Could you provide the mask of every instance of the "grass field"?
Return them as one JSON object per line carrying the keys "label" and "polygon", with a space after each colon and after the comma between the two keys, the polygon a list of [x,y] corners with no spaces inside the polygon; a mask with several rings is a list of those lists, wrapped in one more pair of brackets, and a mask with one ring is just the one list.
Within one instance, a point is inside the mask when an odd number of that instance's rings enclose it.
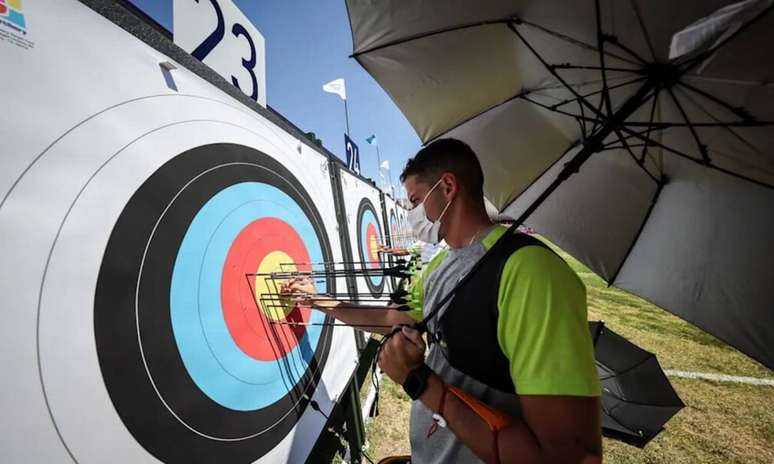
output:
{"label": "grass field", "polygon": [[[666,429],[643,450],[605,439],[605,461],[609,463],[774,463],[774,387],[674,378],[671,382],[687,406],[667,424]],[[607,287],[606,283],[573,258],[559,251],[587,286],[589,320],[604,320],[607,326],[645,349],[656,353],[663,369],[718,373],[742,376],[774,378],[773,372],[711,336],[646,301],[620,290]],[[368,453],[373,458],[409,453],[408,432],[409,400],[400,387],[384,378],[380,397],[380,415],[368,424]]]}

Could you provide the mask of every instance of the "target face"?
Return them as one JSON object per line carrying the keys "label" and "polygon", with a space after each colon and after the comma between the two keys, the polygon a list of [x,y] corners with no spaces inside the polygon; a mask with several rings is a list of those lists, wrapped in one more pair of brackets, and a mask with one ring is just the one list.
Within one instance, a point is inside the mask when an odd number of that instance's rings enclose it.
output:
{"label": "target face", "polygon": [[[392,207],[389,211],[388,224],[391,241],[390,242],[392,247],[396,248],[399,246],[398,237],[398,226],[397,217],[394,209]],[[398,279],[394,277],[391,277],[390,281],[393,289],[396,289],[398,284]],[[394,261],[391,255],[389,258],[390,265],[393,265]]]}
{"label": "target face", "polygon": [[[301,416],[319,380],[331,347],[331,327],[295,325],[289,323],[324,323],[327,319],[322,313],[303,307],[274,306],[260,299],[277,290],[271,281],[253,274],[286,270],[310,270],[310,264],[333,259],[322,220],[308,195],[290,172],[274,159],[254,149],[235,144],[217,144],[198,147],[174,157],[151,175],[132,197],[116,222],[103,257],[95,295],[94,325],[99,365],[113,405],[131,434],[147,450],[163,462],[253,462],[277,445],[289,432]],[[315,283],[319,292],[335,291],[333,279]]]}
{"label": "target face", "polygon": [[391,239],[391,243],[394,248],[399,246],[398,242],[399,240],[398,233],[399,235],[399,227],[397,217],[393,208],[392,210],[391,208],[389,216],[389,226]]}
{"label": "target face", "polygon": [[[370,200],[363,198],[359,204],[357,216],[358,246],[360,261],[364,263],[364,269],[368,269],[377,270],[383,268],[383,263],[380,258],[378,250],[378,246],[383,243],[382,232],[376,211]],[[384,276],[379,274],[373,274],[365,277],[366,284],[371,294],[376,297],[380,297],[384,289]]]}

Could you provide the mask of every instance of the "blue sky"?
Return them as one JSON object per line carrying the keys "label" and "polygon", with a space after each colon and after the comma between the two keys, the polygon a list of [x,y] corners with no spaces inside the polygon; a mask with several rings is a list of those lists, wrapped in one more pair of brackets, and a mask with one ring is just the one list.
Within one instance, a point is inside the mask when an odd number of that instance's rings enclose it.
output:
{"label": "blue sky", "polygon": [[[351,136],[360,147],[361,171],[366,177],[377,178],[376,150],[365,142],[365,138],[375,133],[378,138],[382,160],[389,159],[393,181],[397,185],[398,177],[407,159],[419,149],[421,144],[414,131],[388,96],[356,61],[348,57],[352,50],[351,35],[344,0],[233,0],[264,36],[266,43],[267,103],[303,130],[314,132],[326,148],[340,157],[345,158],[343,137],[345,126],[343,103],[339,97],[322,91],[321,85],[340,76],[346,80]],[[172,30],[172,0],[129,0],[168,29]]]}

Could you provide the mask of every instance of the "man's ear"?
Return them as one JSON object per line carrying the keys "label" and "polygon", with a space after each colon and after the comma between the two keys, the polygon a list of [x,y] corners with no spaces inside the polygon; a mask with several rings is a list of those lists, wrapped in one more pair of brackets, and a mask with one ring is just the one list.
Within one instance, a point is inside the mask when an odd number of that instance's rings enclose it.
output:
{"label": "man's ear", "polygon": [[455,174],[447,172],[441,176],[441,183],[439,186],[443,191],[445,197],[449,198],[450,197],[457,194],[459,190],[459,184],[458,180],[455,175]]}

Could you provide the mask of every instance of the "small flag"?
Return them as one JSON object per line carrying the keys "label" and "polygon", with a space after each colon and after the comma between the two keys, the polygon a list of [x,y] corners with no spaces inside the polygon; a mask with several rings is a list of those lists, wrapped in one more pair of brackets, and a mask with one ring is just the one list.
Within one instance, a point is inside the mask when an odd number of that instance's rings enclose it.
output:
{"label": "small flag", "polygon": [[376,135],[370,135],[372,136],[368,137],[365,139],[368,144],[373,145],[377,145],[377,139]]}
{"label": "small flag", "polygon": [[389,161],[387,160],[386,160],[382,162],[380,166],[381,169],[389,170],[390,169],[389,165]]}
{"label": "small flag", "polygon": [[322,86],[323,91],[336,94],[340,96],[344,100],[346,100],[346,94],[345,81],[343,78],[339,78],[327,83]]}

